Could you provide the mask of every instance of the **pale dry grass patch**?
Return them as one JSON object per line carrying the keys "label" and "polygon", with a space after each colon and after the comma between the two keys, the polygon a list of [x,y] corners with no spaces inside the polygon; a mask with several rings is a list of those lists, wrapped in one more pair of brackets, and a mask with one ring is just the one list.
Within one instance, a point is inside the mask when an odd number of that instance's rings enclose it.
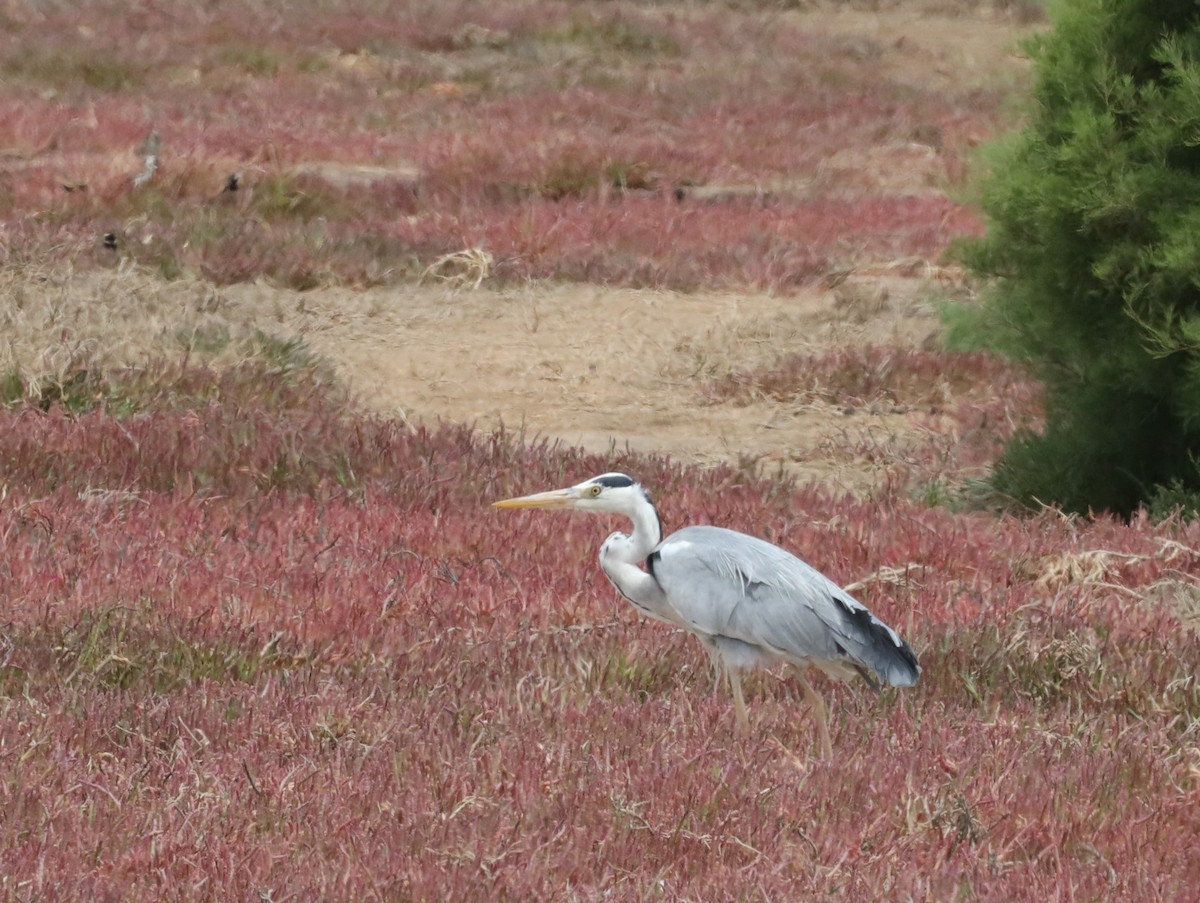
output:
{"label": "pale dry grass patch", "polygon": [[1052,591],[1068,585],[1078,587],[1094,585],[1113,586],[1111,579],[1123,565],[1145,561],[1151,556],[1101,549],[1050,555],[1042,559],[1040,571],[1035,584],[1043,590]]}
{"label": "pale dry grass patch", "polygon": [[[1177,562],[1195,561],[1200,552],[1170,538],[1158,537],[1156,541],[1158,548],[1152,553],[1133,553],[1104,549],[1093,549],[1049,555],[1041,558],[1033,584],[1042,592],[1060,593],[1068,588],[1075,590],[1102,589],[1131,599],[1152,610],[1163,609],[1179,620],[1186,629],[1200,628],[1200,583],[1186,566],[1166,567]],[[1149,582],[1138,585],[1126,571],[1139,565],[1159,574]]]}
{"label": "pale dry grass patch", "polygon": [[233,366],[248,358],[245,340],[257,333],[252,320],[230,315],[220,293],[207,282],[187,280],[166,282],[131,264],[80,274],[69,261],[64,264],[9,268],[0,277],[0,290],[10,301],[0,311],[0,374],[19,378],[27,393],[36,396],[45,385],[62,385],[82,370],[104,372],[137,366],[196,352],[216,366]]}
{"label": "pale dry grass patch", "polygon": [[495,259],[490,253],[479,248],[471,248],[460,251],[442,255],[423,270],[418,281],[423,284],[432,280],[454,287],[478,289],[491,274]]}
{"label": "pale dry grass patch", "polygon": [[[910,562],[902,566],[885,566],[858,580],[843,587],[848,592],[855,593],[873,584],[879,583],[892,588],[910,588],[919,589],[923,584],[926,570],[926,566],[916,562]],[[916,574],[922,575],[921,579],[917,579]]]}
{"label": "pale dry grass patch", "polygon": [[1149,605],[1166,607],[1178,617],[1183,624],[1193,629],[1200,629],[1200,584],[1194,578],[1179,574],[1156,581],[1146,588],[1142,600]]}
{"label": "pale dry grass patch", "polygon": [[1154,561],[1163,565],[1169,565],[1183,558],[1194,559],[1200,556],[1200,551],[1168,538],[1157,538],[1158,550],[1154,553],[1138,554],[1105,549],[1094,549],[1063,553],[1044,557],[1035,583],[1039,588],[1054,591],[1067,585],[1084,586],[1107,583],[1124,567],[1145,562]]}

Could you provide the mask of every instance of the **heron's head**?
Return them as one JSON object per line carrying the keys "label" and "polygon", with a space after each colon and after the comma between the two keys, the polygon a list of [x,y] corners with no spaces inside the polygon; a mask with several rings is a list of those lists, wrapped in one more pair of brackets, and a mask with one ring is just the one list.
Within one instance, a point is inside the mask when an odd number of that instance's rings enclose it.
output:
{"label": "heron's head", "polygon": [[606,473],[569,487],[495,502],[493,506],[503,508],[528,508],[567,509],[598,513],[622,514],[629,516],[640,507],[649,504],[649,498],[640,485],[630,477],[622,473]]}

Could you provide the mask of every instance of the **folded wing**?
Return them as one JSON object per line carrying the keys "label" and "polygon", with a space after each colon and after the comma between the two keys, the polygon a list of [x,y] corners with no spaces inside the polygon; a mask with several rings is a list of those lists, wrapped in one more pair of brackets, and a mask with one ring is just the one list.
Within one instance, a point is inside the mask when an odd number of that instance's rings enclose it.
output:
{"label": "folded wing", "polygon": [[814,568],[785,550],[746,534],[708,525],[683,528],[666,539],[650,554],[647,565],[677,613],[700,633],[713,637],[737,640],[802,666],[814,665],[841,677],[851,669],[864,672],[891,686],[915,685],[921,671],[915,654],[893,629],[874,616],[867,608]]}

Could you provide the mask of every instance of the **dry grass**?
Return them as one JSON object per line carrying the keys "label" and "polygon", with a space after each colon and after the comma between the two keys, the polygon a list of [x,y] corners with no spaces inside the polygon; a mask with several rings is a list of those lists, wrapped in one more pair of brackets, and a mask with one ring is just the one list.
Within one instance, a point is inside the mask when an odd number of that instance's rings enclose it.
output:
{"label": "dry grass", "polygon": [[[989,355],[948,352],[927,341],[928,347],[855,344],[787,356],[752,370],[739,369],[710,381],[705,394],[713,403],[744,405],[770,401],[776,418],[812,418],[824,423],[843,423],[841,429],[827,429],[818,441],[780,451],[776,456],[799,462],[839,457],[880,475],[876,483],[923,498],[927,503],[993,507],[1007,505],[1007,500],[980,495],[977,489],[1004,441],[1018,429],[1035,427],[1042,418],[1038,386],[1012,365]],[[879,318],[891,302],[859,301],[849,315],[855,320],[864,302],[874,311],[866,319]],[[835,294],[835,304],[846,307]]]}
{"label": "dry grass", "polygon": [[72,266],[12,267],[0,275],[0,289],[10,301],[0,313],[4,339],[0,346],[0,373],[17,377],[31,395],[38,395],[44,387],[67,383],[74,374],[92,372],[103,373],[127,367],[141,367],[192,352],[217,366],[234,366],[255,354],[248,346],[260,331],[258,323],[232,315],[219,291],[209,284],[196,282],[167,283],[133,266],[79,275]]}
{"label": "dry grass", "polygon": [[488,252],[475,248],[440,256],[421,273],[420,281],[434,280],[457,287],[467,287],[477,290],[489,276],[494,262],[492,256]]}

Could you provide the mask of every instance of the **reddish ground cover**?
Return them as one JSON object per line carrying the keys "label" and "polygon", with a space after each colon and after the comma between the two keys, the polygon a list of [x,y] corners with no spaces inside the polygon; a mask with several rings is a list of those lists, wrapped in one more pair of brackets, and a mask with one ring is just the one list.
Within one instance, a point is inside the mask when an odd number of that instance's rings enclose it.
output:
{"label": "reddish ground cover", "polygon": [[[110,413],[6,409],[0,441],[4,469],[3,666],[0,670],[0,881],[11,899],[300,898],[564,898],[776,899],[818,896],[1014,900],[1116,897],[1179,899],[1200,879],[1192,847],[1200,827],[1198,651],[1180,600],[1200,557],[1196,527],[952,512],[893,496],[866,502],[749,477],[634,457],[603,458],[451,428],[432,433],[341,413],[340,398],[246,369],[217,378],[174,373],[148,409],[110,393]],[[926,670],[916,691],[874,697],[862,688],[833,687],[835,760],[814,761],[811,730],[794,689],[766,674],[752,681],[754,734],[738,736],[726,697],[713,697],[706,658],[687,636],[636,619],[604,582],[592,557],[609,524],[565,517],[504,517],[486,506],[500,496],[564,483],[614,465],[636,473],[659,493],[667,525],[712,521],[764,535],[801,552],[840,581],[867,580],[858,594],[911,639]]]}
{"label": "reddish ground cover", "polygon": [[[974,509],[962,477],[982,471],[1001,438],[1039,418],[1036,388],[997,360],[928,347],[830,342],[764,367],[741,364],[737,343],[814,334],[826,316],[817,303],[788,329],[768,316],[696,325],[676,340],[695,343],[696,369],[615,336],[602,352],[698,392],[677,411],[771,400],[770,416],[903,417],[900,439],[846,438],[841,458],[881,459],[885,476],[857,496],[762,476],[753,461],[705,469],[615,450],[605,455],[457,426],[423,427],[358,413],[289,336],[266,334],[314,295],[265,293],[257,319],[202,282],[198,301],[149,277],[201,276],[218,285],[266,277],[291,288],[403,282],[442,254],[475,247],[492,255],[486,278],[511,286],[537,276],[621,286],[790,291],[857,278],[840,317],[915,314],[894,273],[925,272],[951,239],[979,226],[958,200],[967,148],[991,128],[1014,70],[981,11],[854,9],[777,10],[778,3],[358,2],[349,5],[161,2],[9,3],[0,14],[0,254],[11,306],[29,312],[20,341],[58,366],[1,374],[0,432],[0,897],[13,900],[406,899],[937,900],[1186,899],[1200,881],[1199,647],[1200,527]],[[694,640],[636,617],[603,580],[593,556],[611,524],[562,516],[501,516],[487,502],[623,468],[653,489],[668,527],[713,521],[785,544],[845,584],[912,641],[926,670],[915,690],[874,696],[861,687],[829,686],[836,757],[821,762],[796,689],[770,673],[748,681],[755,731],[741,736]],[[88,360],[105,335],[84,312],[120,311],[123,292],[139,301],[109,326],[122,342],[139,316],[178,344],[164,309],[232,306],[240,317],[188,340],[238,353],[246,329],[256,363],[217,374],[171,366],[114,375]],[[531,301],[529,326],[493,338],[533,358],[541,335],[565,341]],[[360,369],[372,375],[426,333],[400,332]],[[157,171],[134,190],[149,131],[162,136]],[[122,279],[71,285],[71,269],[121,267]],[[944,270],[918,292],[971,291]],[[408,298],[397,316],[451,324]],[[365,325],[347,344],[395,323],[350,310]],[[650,312],[680,309],[667,295]]]}
{"label": "reddish ground cover", "polygon": [[[498,279],[557,278],[670,288],[790,289],[858,257],[935,256],[955,236],[978,227],[973,214],[942,193],[961,178],[966,143],[993,120],[998,90],[974,83],[922,89],[881,79],[873,65],[889,48],[815,32],[807,20],[699,6],[664,12],[631,4],[461,3],[287,8],[247,2],[207,7],[176,3],[144,4],[135,14],[102,1],[61,8],[15,7],[0,42],[6,91],[0,105],[8,170],[0,188],[0,212],[11,221],[0,252],[8,262],[29,262],[70,252],[99,266],[126,255],[173,278],[191,272],[224,284],[264,275],[300,289],[332,282],[366,285],[410,277],[439,255],[479,247],[493,256]],[[136,149],[153,129],[162,136],[155,174],[141,189],[131,181],[145,165]],[[870,150],[870,159],[844,159],[851,148]],[[118,238],[116,254],[100,242],[106,232]],[[239,191],[221,191],[236,172]]]}

